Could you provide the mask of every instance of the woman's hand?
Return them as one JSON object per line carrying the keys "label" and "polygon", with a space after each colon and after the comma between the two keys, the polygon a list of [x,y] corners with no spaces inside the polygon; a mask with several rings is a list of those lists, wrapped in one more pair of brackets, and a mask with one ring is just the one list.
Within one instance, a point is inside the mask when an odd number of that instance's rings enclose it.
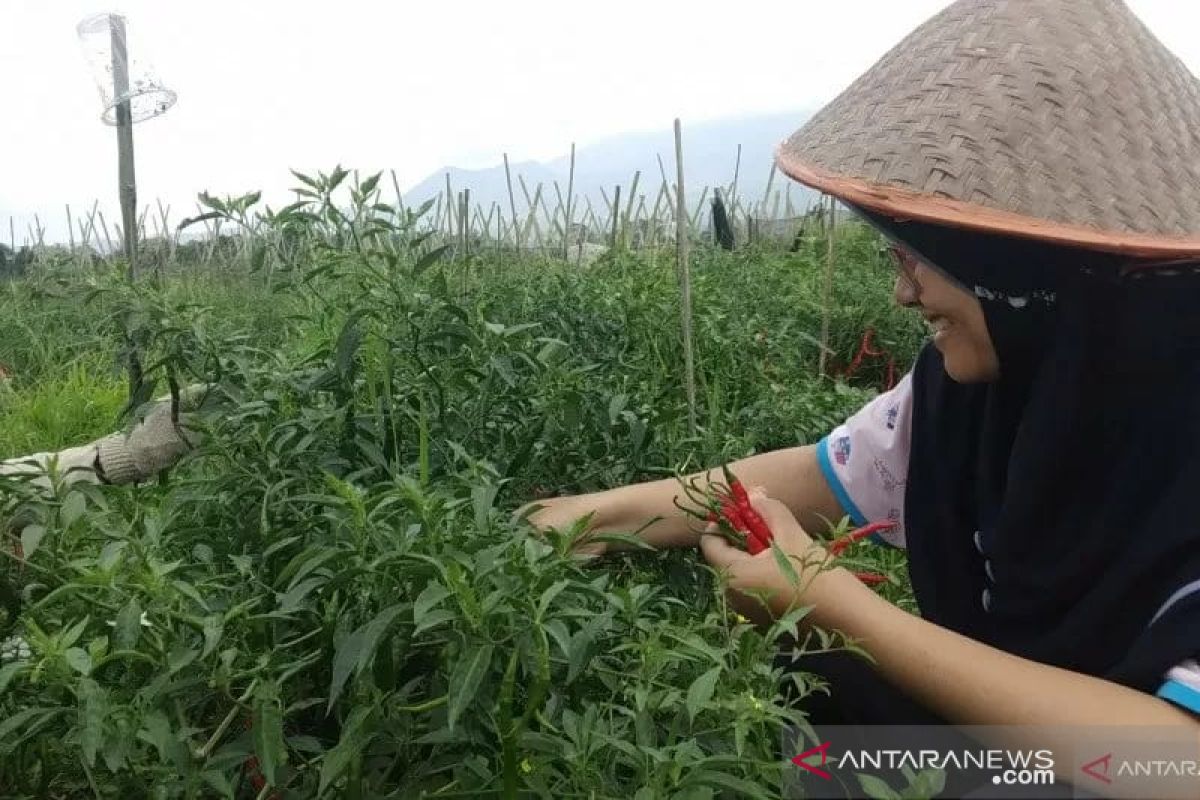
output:
{"label": "woman's hand", "polygon": [[708,563],[727,575],[727,587],[730,601],[738,612],[760,623],[766,623],[774,616],[781,616],[792,608],[816,603],[818,593],[847,578],[854,584],[859,583],[843,570],[829,570],[824,567],[831,557],[827,550],[808,535],[785,504],[768,496],[761,487],[754,487],[750,492],[751,505],[762,517],[771,531],[773,540],[793,567],[797,582],[781,567],[773,550],[769,548],[755,555],[742,551],[721,536],[707,532],[701,538],[700,547]]}
{"label": "woman's hand", "polygon": [[[538,533],[543,533],[549,529],[555,529],[564,533],[570,531],[585,517],[591,514],[592,518],[581,535],[578,544],[572,549],[575,554],[586,557],[595,557],[603,555],[607,552],[607,544],[602,541],[591,541],[587,533],[595,531],[604,515],[603,505],[595,494],[588,495],[570,495],[537,500],[526,504],[515,512],[515,516],[519,518],[527,514],[527,519]],[[529,510],[539,506],[536,510],[529,514]]]}

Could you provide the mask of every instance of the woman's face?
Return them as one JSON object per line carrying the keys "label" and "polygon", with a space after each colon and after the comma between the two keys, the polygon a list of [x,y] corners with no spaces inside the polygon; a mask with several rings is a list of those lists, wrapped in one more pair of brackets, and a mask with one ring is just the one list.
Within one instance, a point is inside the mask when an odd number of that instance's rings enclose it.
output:
{"label": "woman's face", "polygon": [[894,296],[898,304],[918,311],[933,330],[933,344],[942,353],[946,373],[958,383],[977,383],[995,380],[999,374],[999,361],[988,331],[982,307],[977,297],[952,282],[938,271],[910,255],[903,255],[899,255],[900,271],[894,289]]}

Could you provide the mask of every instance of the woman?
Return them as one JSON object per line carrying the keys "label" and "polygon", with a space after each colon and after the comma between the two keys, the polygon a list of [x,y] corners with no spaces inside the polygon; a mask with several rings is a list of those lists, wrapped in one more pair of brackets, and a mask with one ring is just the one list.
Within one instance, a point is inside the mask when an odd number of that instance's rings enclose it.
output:
{"label": "woman", "polygon": [[[798,562],[823,552],[806,531],[847,514],[859,523],[893,519],[892,544],[906,546],[920,618],[893,607],[841,569],[809,570],[800,589],[790,586],[770,552],[750,557],[714,535],[699,536],[671,506],[677,484],[669,480],[550,501],[533,522],[557,527],[592,511],[596,531],[629,531],[660,515],[642,536],[657,546],[699,546],[710,564],[726,572],[732,596],[746,615],[759,610],[744,592],[768,589],[772,616],[798,604],[814,606],[807,622],[842,631],[861,642],[875,663],[827,660],[836,706],[821,713],[840,721],[1029,725],[1163,725],[1200,737],[1200,534],[1193,499],[1200,476],[1200,85],[1118,0],[961,0],[922,25],[779,148],[779,167],[793,178],[838,197],[880,230],[899,254],[896,300],[922,314],[935,333],[908,376],[817,445],[756,456],[730,465],[745,483],[761,486],[756,501],[781,547]],[[1037,744],[1068,746],[1046,729]]]}

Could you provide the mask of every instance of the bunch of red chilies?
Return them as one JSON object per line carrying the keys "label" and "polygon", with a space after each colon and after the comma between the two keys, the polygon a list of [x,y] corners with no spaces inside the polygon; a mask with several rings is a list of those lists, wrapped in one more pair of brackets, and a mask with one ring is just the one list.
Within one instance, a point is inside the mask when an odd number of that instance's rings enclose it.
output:
{"label": "bunch of red chilies", "polygon": [[[748,491],[727,467],[723,467],[725,483],[710,482],[708,492],[701,490],[694,484],[681,481],[688,499],[695,507],[685,507],[676,500],[675,505],[689,515],[703,520],[707,523],[716,523],[716,532],[741,549],[755,555],[769,548],[772,537],[770,529],[759,512],[752,507]],[[863,526],[832,542],[829,546],[831,555],[840,556],[853,543],[895,526],[895,522],[878,522]],[[875,572],[853,572],[858,579],[868,585],[877,585],[886,582],[886,577]]]}

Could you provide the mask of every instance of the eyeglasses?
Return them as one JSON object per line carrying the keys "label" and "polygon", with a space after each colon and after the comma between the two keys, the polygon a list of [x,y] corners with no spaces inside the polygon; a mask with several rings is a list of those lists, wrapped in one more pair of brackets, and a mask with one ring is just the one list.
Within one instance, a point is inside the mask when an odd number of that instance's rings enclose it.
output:
{"label": "eyeglasses", "polygon": [[916,268],[920,262],[915,255],[899,244],[889,243],[886,247],[887,254],[900,280],[904,281],[908,289],[915,293],[919,294],[921,288],[916,278]]}

